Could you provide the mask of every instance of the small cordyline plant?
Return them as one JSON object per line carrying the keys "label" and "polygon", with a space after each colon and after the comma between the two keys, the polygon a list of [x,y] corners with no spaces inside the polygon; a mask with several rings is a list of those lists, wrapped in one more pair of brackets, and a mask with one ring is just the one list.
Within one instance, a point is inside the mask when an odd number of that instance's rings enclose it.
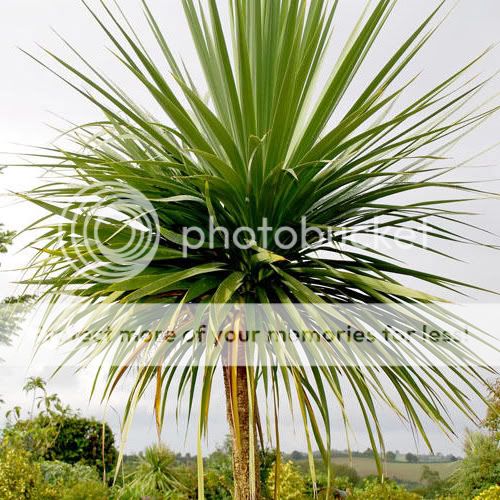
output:
{"label": "small cordyline plant", "polygon": [[[229,0],[225,2],[184,0],[168,4],[171,9],[183,7],[204,76],[203,86],[193,80],[183,63],[174,56],[158,19],[144,1],[144,14],[158,46],[154,57],[117,4],[85,5],[111,42],[115,56],[153,98],[161,116],[154,117],[66,42],[77,62],[73,64],[48,51],[38,60],[102,111],[102,119],[70,129],[60,145],[44,149],[30,160],[52,174],[43,185],[23,196],[49,213],[37,223],[31,247],[37,249],[26,284],[39,287],[52,309],[68,295],[82,299],[71,312],[83,318],[89,305],[172,304],[176,305],[277,304],[285,306],[284,324],[300,323],[304,315],[298,304],[315,305],[307,324],[330,325],[333,317],[326,306],[350,304],[397,306],[398,325],[411,326],[416,314],[450,326],[458,322],[427,289],[463,290],[468,284],[403,263],[370,241],[391,240],[401,228],[428,235],[426,242],[406,241],[416,249],[444,254],[433,242],[445,242],[453,258],[452,244],[477,242],[464,234],[468,226],[456,204],[486,194],[472,185],[454,180],[455,164],[449,165],[446,155],[458,140],[497,110],[491,106],[468,111],[465,106],[487,82],[467,77],[468,70],[482,57],[469,62],[446,79],[427,91],[416,87],[418,79],[403,76],[436,29],[433,25],[442,3],[375,70],[362,89],[352,85],[397,1],[380,0],[368,5],[335,61],[327,57],[338,0]],[[421,351],[399,347],[406,363],[356,365],[334,340],[302,348],[304,356],[318,363],[300,364],[293,346],[281,344],[268,356],[286,360],[282,363],[246,363],[238,342],[229,355],[223,348],[215,362],[200,366],[202,352],[182,363],[177,362],[192,349],[180,343],[169,345],[165,339],[115,344],[123,316],[104,321],[108,333],[98,342],[81,341],[74,353],[85,353],[89,360],[107,353],[113,360],[103,397],[110,397],[118,383],[134,376],[123,426],[126,436],[135,407],[150,385],[154,390],[154,413],[160,431],[171,393],[179,406],[187,398],[190,415],[197,411],[199,498],[204,498],[202,441],[208,427],[212,391],[224,387],[232,445],[235,499],[259,498],[259,452],[268,436],[277,452],[276,472],[280,467],[280,412],[284,401],[298,408],[307,442],[312,477],[315,482],[314,446],[318,448],[331,476],[332,402],[336,402],[349,436],[348,399],[357,403],[382,475],[383,436],[376,406],[382,400],[430,444],[424,428],[423,413],[448,434],[454,432],[446,411],[451,405],[476,418],[461,384],[479,394],[481,375],[470,352],[459,344],[442,353],[444,367],[420,365]],[[104,275],[100,264],[113,264],[110,252],[129,241],[137,218],[99,210],[116,190],[137,193],[155,223],[137,230],[148,258],[138,259],[143,266],[129,275]],[[211,245],[189,240],[187,234],[206,235],[212,224],[217,229]],[[254,234],[240,245],[225,238],[242,228]],[[247,320],[238,314],[217,319],[236,329]],[[408,88],[418,89],[420,96],[403,105],[401,100]],[[316,230],[302,238],[292,237],[304,222]],[[271,228],[264,243],[263,220]],[[434,346],[428,350],[439,357],[441,348]],[[222,364],[223,385],[217,379]],[[273,496],[279,498],[279,480]],[[422,286],[407,287],[409,280]]]}

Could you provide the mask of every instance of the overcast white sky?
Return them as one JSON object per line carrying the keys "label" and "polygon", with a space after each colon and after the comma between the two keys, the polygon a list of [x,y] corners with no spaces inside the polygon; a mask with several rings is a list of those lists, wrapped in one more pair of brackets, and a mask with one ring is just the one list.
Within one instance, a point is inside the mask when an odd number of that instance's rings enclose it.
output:
{"label": "overcast white sky", "polygon": [[[23,150],[15,144],[47,145],[58,135],[48,125],[65,126],[54,114],[76,123],[100,119],[99,112],[81,97],[21,53],[18,46],[40,54],[37,43],[65,54],[64,48],[52,31],[51,26],[69,40],[112,78],[120,81],[141,102],[147,102],[138,87],[123,71],[106,49],[107,41],[78,0],[3,0],[0,4],[0,59],[3,71],[0,81],[0,151],[17,152]],[[461,0],[412,67],[412,73],[423,71],[420,82],[411,92],[415,95],[451,73],[489,46],[500,41],[500,2],[496,0]],[[432,271],[447,272],[465,281],[472,280],[487,288],[500,289],[500,268],[498,257],[492,250],[457,249],[456,254],[470,263],[460,264],[418,255],[418,264]],[[363,85],[363,77],[376,70],[392,48],[396,46],[438,2],[432,0],[401,0],[360,76],[359,85]],[[0,370],[0,392],[10,405],[19,404],[24,398],[21,389],[25,376],[49,373],[44,360],[25,366],[31,355],[33,338],[28,327],[26,333],[8,350],[2,349],[0,356],[11,362]],[[33,208],[3,196],[8,191],[21,191],[40,182],[33,170],[10,167],[0,178],[0,221],[16,231],[33,221],[37,214]],[[181,54],[196,77],[199,73],[183,15],[180,0],[150,0],[150,4],[158,16],[175,53]],[[60,394],[63,400],[87,413],[100,417],[104,413],[97,400],[87,404],[92,374],[66,371],[50,381],[50,389]],[[500,141],[500,119],[498,115],[463,142],[455,152],[457,160],[464,159],[485,148]],[[149,405],[146,401],[139,409],[129,442],[129,450],[140,450],[155,439],[154,424]],[[333,59],[335,51],[366,3],[362,0],[341,0],[332,52]],[[411,432],[382,409],[388,449],[410,450],[415,448]],[[20,275],[12,270],[26,263],[26,253],[14,252],[2,260],[0,276],[0,297],[15,292],[12,282]],[[165,439],[168,445],[179,451],[194,451],[193,431],[185,442],[185,428],[181,425],[178,429],[172,417],[166,426]],[[498,163],[499,152],[496,148],[474,163],[489,166],[481,169],[469,169],[464,175],[474,179],[500,178]],[[214,401],[211,420],[212,432],[208,448],[222,440],[226,431],[222,398],[218,397]],[[498,203],[484,202],[479,205],[480,216],[472,221],[499,233]],[[305,449],[305,441],[299,425],[295,434],[291,419],[284,415],[282,436],[285,449]],[[120,6],[126,10],[148,43],[151,37],[147,32],[139,10],[139,0],[119,0]],[[431,430],[430,434],[437,451],[460,453],[461,440],[449,441],[437,431]],[[477,66],[476,71],[488,76],[500,69],[498,48]],[[354,415],[353,426],[358,438],[353,447],[363,449],[369,444],[360,419]],[[497,94],[499,90],[498,78],[490,84],[485,96]],[[462,435],[466,421],[454,414],[458,434]],[[17,163],[16,156],[7,153],[0,160],[0,164]],[[345,444],[339,431],[334,447],[343,448]],[[117,416],[110,410],[107,415],[116,428]],[[491,297],[477,294],[476,299],[492,301]],[[489,189],[498,191],[499,183],[491,183]],[[119,393],[115,406],[119,409],[122,404]],[[12,360],[18,362],[19,368],[14,368]]]}

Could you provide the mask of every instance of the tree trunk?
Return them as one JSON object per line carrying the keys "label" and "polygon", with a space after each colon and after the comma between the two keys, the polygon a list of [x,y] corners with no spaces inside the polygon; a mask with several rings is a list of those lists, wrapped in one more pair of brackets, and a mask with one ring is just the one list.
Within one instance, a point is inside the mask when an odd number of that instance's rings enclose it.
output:
{"label": "tree trunk", "polygon": [[[226,400],[227,417],[232,439],[232,455],[234,482],[234,500],[258,500],[260,496],[259,458],[257,432],[257,414],[255,400],[253,405],[254,415],[250,423],[250,402],[247,381],[247,368],[243,366],[234,367],[224,364],[223,369]],[[250,457],[250,445],[252,431],[255,454],[255,477],[251,478]],[[236,374],[236,391],[233,385],[234,370]],[[239,440],[236,432],[236,428],[239,429]]]}

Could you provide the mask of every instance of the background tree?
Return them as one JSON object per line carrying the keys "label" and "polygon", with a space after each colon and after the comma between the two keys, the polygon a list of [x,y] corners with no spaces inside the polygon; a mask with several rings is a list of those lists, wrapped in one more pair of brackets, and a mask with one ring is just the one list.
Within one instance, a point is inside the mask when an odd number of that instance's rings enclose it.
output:
{"label": "background tree", "polygon": [[[407,311],[411,304],[431,325],[445,323],[446,330],[455,331],[455,321],[428,290],[464,291],[468,285],[450,277],[430,273],[377,251],[377,245],[359,243],[360,235],[385,240],[404,227],[426,232],[434,243],[414,246],[442,254],[435,242],[476,244],[477,237],[464,231],[462,213],[455,204],[488,194],[455,179],[455,165],[445,161],[457,139],[489,117],[497,108],[466,109],[485,82],[470,80],[466,73],[476,60],[467,62],[447,79],[427,90],[417,85],[418,96],[402,105],[400,99],[414,80],[403,76],[433,33],[438,8],[399,45],[359,90],[355,80],[396,2],[379,0],[364,12],[336,62],[326,56],[338,2],[228,0],[227,26],[216,0],[182,2],[205,79],[197,84],[171,52],[158,18],[144,2],[144,13],[160,50],[149,51],[121,12],[102,3],[103,12],[90,11],[113,45],[118,58],[156,102],[163,115],[155,118],[77,52],[75,64],[46,51],[50,62],[40,61],[103,111],[103,117],[68,133],[75,146],[60,145],[33,160],[35,166],[55,163],[50,172],[62,176],[24,196],[56,217],[53,223],[44,219],[32,245],[38,251],[29,283],[41,287],[55,305],[69,294],[85,299],[77,316],[89,314],[88,304],[172,303],[177,304],[282,304],[287,312],[281,319],[289,330],[299,321],[326,330],[340,320],[326,311],[328,304],[398,304],[398,326],[414,330],[415,316]],[[314,445],[330,468],[331,401],[346,409],[344,384],[348,384],[363,416],[380,475],[383,438],[376,406],[382,401],[417,429],[431,449],[420,415],[424,413],[447,433],[453,432],[446,410],[453,404],[470,418],[477,418],[449,371],[416,372],[410,365],[421,365],[422,351],[405,350],[396,369],[383,365],[378,371],[352,365],[352,356],[324,338],[320,347],[302,346],[304,357],[318,362],[310,368],[288,361],[297,359],[292,348],[266,352],[273,364],[284,357],[286,365],[269,371],[267,358],[255,367],[240,362],[242,350],[239,346],[228,356],[223,344],[213,362],[200,370],[197,355],[181,373],[176,360],[180,352],[190,356],[192,346],[178,343],[148,346],[149,366],[136,372],[123,429],[129,428],[135,406],[150,383],[156,386],[154,409],[160,432],[168,396],[174,394],[178,404],[186,393],[190,410],[197,404],[199,497],[204,493],[202,439],[208,428],[211,395],[221,363],[232,448],[236,500],[259,497],[259,450],[261,435],[258,388],[265,387],[275,443],[279,443],[280,400],[297,400],[307,440],[310,468],[315,482]],[[104,216],[97,210],[119,191],[133,188],[150,203],[159,220],[146,232],[155,255],[148,267],[137,276],[115,277],[116,283],[103,282],[106,266],[113,264],[102,243],[114,250],[129,239],[136,221],[125,214]],[[182,229],[195,226],[208,235],[211,220],[232,233],[247,226],[260,236],[244,248],[226,243],[219,231],[213,248],[201,245],[183,254]],[[480,376],[472,367],[483,362],[459,343],[451,350],[439,349],[441,359],[477,396]],[[116,351],[121,366],[108,371],[107,398],[146,347],[133,343]],[[321,232],[298,241],[288,238],[285,250],[276,243],[276,234],[285,226],[299,231],[304,218]],[[247,317],[220,318],[214,312],[212,326],[228,325],[237,332]],[[316,304],[317,311],[302,317],[296,303]],[[259,229],[265,219],[272,229],[267,246]],[[384,321],[375,314],[373,328],[384,328]],[[74,354],[90,351],[87,339]],[[119,322],[110,317],[110,332],[115,332]],[[78,256],[95,256],[94,266]],[[200,346],[201,358],[213,350]],[[109,339],[109,350],[113,356],[115,338]],[[66,316],[56,331],[65,332]],[[322,79],[325,61],[330,76]],[[420,283],[416,288],[407,287],[408,281]],[[103,353],[100,344],[93,356]]]}
{"label": "background tree", "polygon": [[422,489],[423,497],[426,498],[446,498],[450,485],[446,480],[441,479],[439,472],[431,469],[428,465],[424,465],[422,469],[422,473],[420,478],[420,482],[424,484],[425,488]]}
{"label": "background tree", "polygon": [[117,453],[113,432],[108,425],[98,421],[94,419],[84,418],[77,415],[39,415],[32,419],[18,421],[10,428],[4,431],[5,439],[16,441],[20,446],[33,454],[37,459],[51,461],[60,461],[70,464],[80,464],[93,466],[102,476],[105,470],[108,474],[113,471],[116,465]]}
{"label": "background tree", "polygon": [[[29,419],[23,419],[19,409],[7,412],[7,416],[12,423],[3,431],[2,440],[30,453],[34,460],[59,461],[72,465],[77,464],[90,466],[97,470],[102,477],[114,470],[118,453],[115,446],[114,434],[108,425],[91,418],[84,418],[67,406],[63,404],[57,394],[51,394],[47,392],[44,379],[38,377],[30,377],[25,385],[25,390],[33,393],[33,401]],[[38,412],[36,416],[33,409],[35,405]]]}

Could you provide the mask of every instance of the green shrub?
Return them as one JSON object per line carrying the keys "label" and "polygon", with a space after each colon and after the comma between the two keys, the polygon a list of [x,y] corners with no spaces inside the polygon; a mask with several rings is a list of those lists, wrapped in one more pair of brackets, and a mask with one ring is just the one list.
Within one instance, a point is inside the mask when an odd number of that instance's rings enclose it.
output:
{"label": "green shrub", "polygon": [[89,466],[81,464],[72,465],[59,461],[45,461],[40,464],[42,473],[45,481],[52,485],[58,484],[69,485],[73,485],[79,482],[99,482],[99,475],[95,469]]}
{"label": "green shrub", "polygon": [[31,455],[24,450],[4,445],[0,447],[0,498],[3,500],[15,500],[30,499],[37,500],[41,499],[46,500],[55,500],[59,498],[54,490],[44,481],[40,466],[31,460]]}
{"label": "green shrub", "polygon": [[261,494],[262,498],[266,500],[269,499],[274,499],[273,492],[269,490],[268,485],[269,477],[275,465],[277,454],[275,449],[264,449],[260,451],[259,455]]}
{"label": "green shrub", "polygon": [[355,485],[349,477],[345,476],[339,476],[334,478],[333,483],[333,488],[343,490],[345,491],[349,489],[353,489]]}
{"label": "green shrub", "polygon": [[[188,495],[183,492],[172,491],[161,494],[157,493],[146,496],[143,490],[137,486],[128,484],[122,487],[115,487],[112,491],[112,498],[115,500],[138,500],[144,497],[146,497],[151,500],[188,500],[197,498],[196,494]],[[205,496],[206,500],[208,500],[209,496]],[[221,497],[222,500],[225,497]]]}
{"label": "green shrub", "polygon": [[[359,481],[359,478],[354,484],[350,477],[344,476],[335,476],[331,482],[330,491],[339,490],[347,491],[348,490],[352,490]],[[317,474],[316,489],[318,493],[318,498],[321,500],[328,498],[329,500],[332,496],[327,496],[328,488],[328,479],[327,474],[323,473]],[[309,474],[306,476],[306,498],[314,498],[314,490],[315,490],[313,482]],[[271,494],[271,499],[273,498]]]}
{"label": "green shrub", "polygon": [[[96,468],[101,476],[104,470],[102,442],[103,424],[94,419],[85,418],[75,415],[49,415],[43,414],[31,419],[19,420],[9,428],[5,430],[4,437],[12,443],[32,453],[35,459],[50,461],[59,461],[71,464],[81,463]],[[104,465],[108,473],[114,468],[117,456],[114,436],[107,423],[104,428]]]}
{"label": "green shrub", "polygon": [[494,485],[485,490],[473,499],[475,500],[500,500],[500,486],[498,485]]}
{"label": "green shrub", "polygon": [[233,488],[234,490],[233,482],[229,480],[226,475],[222,474],[218,471],[211,469],[207,469],[204,479],[205,500],[231,500],[233,496]]}
{"label": "green shrub", "polygon": [[360,482],[360,478],[357,471],[352,467],[342,464],[333,464],[333,474],[336,482],[337,481],[345,482],[345,477],[353,487]]}
{"label": "green shrub", "polygon": [[353,494],[350,498],[354,500],[418,500],[423,498],[419,495],[408,491],[402,487],[391,481],[386,481],[382,484],[377,480],[370,479],[364,481],[362,486],[354,489]]}
{"label": "green shrub", "polygon": [[77,464],[73,465],[58,461],[51,462],[45,461],[40,464],[40,467],[44,481],[56,491],[58,499],[65,500],[105,500],[110,498],[110,491],[108,487],[103,484],[96,469],[83,464]]}
{"label": "green shrub", "polygon": [[500,484],[500,450],[499,443],[494,436],[486,435],[479,433],[469,433],[465,445],[465,456],[457,469],[451,479],[453,485],[449,492],[463,498],[472,498],[482,492],[487,487]]}
{"label": "green shrub", "polygon": [[230,437],[226,437],[224,443],[215,450],[206,460],[206,470],[204,480],[204,487],[206,500],[232,500],[234,486],[232,460],[231,458],[232,452],[232,442]]}
{"label": "green shrub", "polygon": [[72,486],[63,489],[60,493],[60,500],[108,500],[110,498],[110,492],[107,486],[100,481],[85,481],[76,483]]}
{"label": "green shrub", "polygon": [[[302,500],[307,498],[306,493],[306,482],[302,473],[297,468],[292,461],[288,461],[288,462],[280,464],[278,479],[279,479],[279,496],[280,500]],[[270,473],[267,486],[270,492],[274,492],[275,488],[276,478],[275,468],[273,468]]]}

